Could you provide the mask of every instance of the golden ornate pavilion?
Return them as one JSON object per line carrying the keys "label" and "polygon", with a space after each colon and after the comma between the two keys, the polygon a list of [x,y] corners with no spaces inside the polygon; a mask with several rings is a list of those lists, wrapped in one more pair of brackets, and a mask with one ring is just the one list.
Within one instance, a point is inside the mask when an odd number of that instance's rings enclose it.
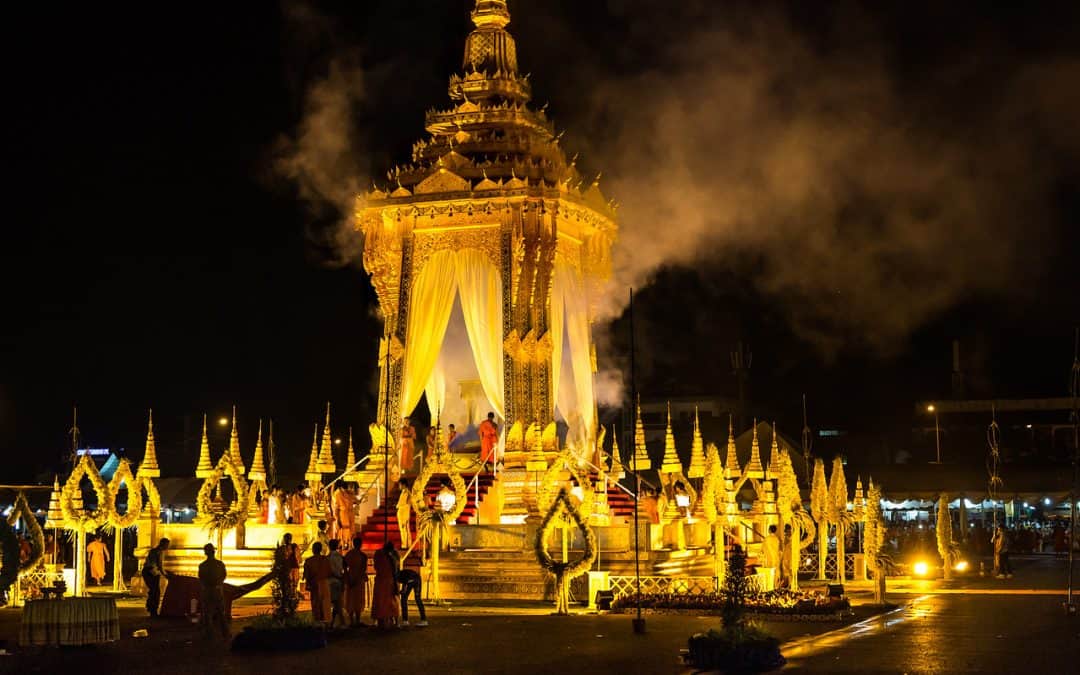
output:
{"label": "golden ornate pavilion", "polygon": [[[592,388],[595,357],[591,328],[601,287],[610,274],[610,250],[617,231],[614,208],[601,192],[597,180],[585,182],[560,145],[560,136],[543,109],[530,106],[531,85],[519,71],[514,39],[506,29],[511,20],[505,0],[478,0],[471,16],[475,27],[466,40],[461,74],[450,77],[450,106],[426,113],[426,137],[413,144],[411,161],[388,172],[389,183],[357,198],[356,222],[364,237],[363,263],[375,287],[388,335],[381,346],[379,429],[395,429],[426,395],[434,417],[447,395],[436,370],[453,304],[460,301],[472,356],[488,408],[503,422],[506,470],[524,469],[528,454],[540,443],[548,459],[556,449],[555,414],[558,406],[582,451],[596,444],[596,406]],[[572,372],[564,372],[564,337]]]}

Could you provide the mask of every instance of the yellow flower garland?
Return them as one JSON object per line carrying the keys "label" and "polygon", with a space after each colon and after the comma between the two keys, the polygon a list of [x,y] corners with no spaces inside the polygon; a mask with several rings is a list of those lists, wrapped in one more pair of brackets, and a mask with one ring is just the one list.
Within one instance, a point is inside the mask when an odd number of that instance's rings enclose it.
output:
{"label": "yellow flower garland", "polygon": [[[196,498],[197,522],[204,524],[212,531],[233,529],[243,523],[248,518],[248,493],[247,484],[242,472],[226,452],[219,461],[212,474],[205,479]],[[214,512],[211,495],[226,475],[232,480],[236,497],[231,504],[229,510],[222,514]]]}
{"label": "yellow flower garland", "polygon": [[25,525],[31,546],[31,553],[27,561],[19,564],[19,574],[23,575],[35,569],[43,560],[45,552],[44,537],[42,529],[28,504],[25,494],[20,491],[17,496],[11,513],[8,519],[8,524],[13,526],[17,520],[21,517]]}
{"label": "yellow flower garland", "polygon": [[559,477],[563,470],[568,471],[582,489],[582,496],[581,503],[578,509],[583,518],[587,519],[593,514],[595,499],[595,492],[587,475],[582,475],[576,465],[576,459],[572,453],[572,449],[568,446],[559,453],[544,474],[537,497],[538,510],[542,512],[548,511],[554,503],[557,495],[564,487],[560,485]]}
{"label": "yellow flower garland", "polygon": [[[136,479],[131,470],[130,465],[127,459],[121,459],[108,488],[112,494],[112,505],[109,516],[109,524],[116,528],[125,529],[134,526],[141,514],[143,502],[141,488],[142,479]],[[117,501],[121,484],[127,485],[128,490],[127,511],[122,515],[117,510]]]}
{"label": "yellow flower garland", "polygon": [[[541,523],[534,541],[534,549],[539,563],[544,569],[555,577],[556,597],[556,611],[560,614],[567,614],[568,610],[570,581],[588,570],[596,560],[598,544],[595,534],[588,526],[582,513],[573,504],[566,489],[560,489]],[[564,563],[554,560],[548,552],[546,543],[552,529],[563,520],[560,516],[565,515],[569,517],[583,534],[584,540],[584,551],[582,557],[576,561]]]}
{"label": "yellow flower garland", "polygon": [[[97,529],[110,520],[112,501],[111,491],[88,455],[83,455],[79,463],[66,482],[61,492],[60,505],[67,529],[89,531]],[[80,480],[84,475],[90,480],[97,498],[97,509],[91,512],[75,510],[74,500],[77,495],[81,498]]]}
{"label": "yellow flower garland", "polygon": [[455,501],[454,508],[447,515],[445,519],[447,523],[455,521],[460,516],[467,504],[468,497],[466,483],[452,462],[443,461],[442,455],[437,455],[430,460],[425,462],[422,470],[413,484],[411,491],[412,507],[419,518],[426,511],[430,510],[425,493],[426,486],[438,469],[446,470],[455,494]]}

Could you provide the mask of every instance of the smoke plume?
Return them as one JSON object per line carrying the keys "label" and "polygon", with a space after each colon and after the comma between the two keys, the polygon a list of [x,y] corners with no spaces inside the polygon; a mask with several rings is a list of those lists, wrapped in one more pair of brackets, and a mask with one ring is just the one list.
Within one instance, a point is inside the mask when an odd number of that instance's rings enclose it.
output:
{"label": "smoke plume", "polygon": [[312,65],[318,74],[308,74],[306,88],[302,95],[302,115],[294,133],[280,137],[276,145],[274,167],[278,176],[291,181],[309,216],[306,234],[309,243],[322,263],[335,267],[359,263],[362,251],[362,237],[354,228],[355,199],[367,182],[361,173],[367,165],[357,123],[365,94],[364,75],[357,50],[339,47],[330,21],[305,4],[284,5],[287,21],[301,49],[310,49],[315,42],[332,45],[331,57]]}
{"label": "smoke plume", "polygon": [[606,171],[604,190],[619,201],[620,238],[613,253],[615,277],[606,315],[621,313],[628,286],[641,287],[662,266],[733,267],[752,278],[762,292],[782,303],[797,333],[829,355],[851,341],[890,352],[921,324],[972,295],[1011,293],[1038,279],[1029,262],[1052,243],[1046,210],[1055,166],[1078,152],[1080,61],[1055,59],[998,69],[979,62],[952,64],[933,82],[915,87],[896,75],[876,46],[833,51],[813,45],[784,19],[757,18],[733,28],[679,20],[677,35],[665,36],[661,27],[645,31],[650,40],[668,45],[653,66],[630,77],[609,77],[595,86],[589,121],[593,158]]}

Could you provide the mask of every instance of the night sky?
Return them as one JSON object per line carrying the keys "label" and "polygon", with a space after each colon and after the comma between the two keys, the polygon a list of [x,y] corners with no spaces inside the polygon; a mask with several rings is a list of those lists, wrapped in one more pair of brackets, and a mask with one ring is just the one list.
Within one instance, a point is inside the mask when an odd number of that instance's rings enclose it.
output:
{"label": "night sky", "polygon": [[[343,186],[378,179],[421,137],[424,110],[446,104],[446,78],[458,69],[471,1],[373,1],[317,4],[101,5],[14,9],[8,19],[9,204],[0,272],[7,301],[0,330],[0,448],[6,481],[39,478],[59,468],[74,404],[86,444],[126,448],[141,458],[147,408],[154,407],[159,454],[166,474],[187,474],[195,463],[202,412],[216,418],[238,404],[245,453],[250,453],[258,417],[273,418],[284,469],[301,468],[327,399],[334,404],[335,435],[351,424],[363,449],[376,391],[374,294],[358,260],[342,265],[332,242],[343,218],[333,202],[315,200],[279,170],[311,108],[310,91],[336,66],[353,73],[352,124],[335,167]],[[736,39],[768,43],[754,26],[779,24],[827,64],[864,64],[869,55],[892,89],[891,115],[920,138],[960,138],[959,147],[1008,148],[1022,135],[1024,157],[1037,157],[1038,177],[1002,156],[999,182],[981,175],[979,184],[1025,216],[974,224],[1011,254],[1000,267],[978,265],[958,279],[946,273],[970,254],[961,243],[922,258],[911,287],[939,275],[952,278],[949,295],[882,339],[865,328],[905,310],[902,293],[876,315],[847,323],[813,291],[801,296],[769,270],[800,262],[803,242],[792,236],[782,257],[732,238],[712,239],[697,259],[652,268],[636,306],[639,388],[645,398],[734,393],[727,353],[741,339],[754,351],[750,390],[755,410],[797,430],[800,393],[808,393],[817,424],[894,432],[910,428],[913,400],[948,395],[952,338],[961,339],[971,396],[1066,396],[1080,292],[1079,80],[1080,14],[1073,3],[663,3],[638,0],[523,2],[510,2],[522,71],[531,72],[535,104],[545,102],[586,172],[604,170],[610,193],[626,178],[626,155],[606,166],[622,136],[603,137],[612,109],[648,106],[665,89],[625,86],[647,75],[691,84],[695,79],[676,55],[690,32],[719,27]],[[1008,108],[998,84],[1033,64],[1032,114],[966,140],[966,130]],[[626,368],[626,315],[599,329],[606,368]],[[843,203],[844,216],[888,210],[871,194]],[[639,164],[666,160],[642,151]]]}

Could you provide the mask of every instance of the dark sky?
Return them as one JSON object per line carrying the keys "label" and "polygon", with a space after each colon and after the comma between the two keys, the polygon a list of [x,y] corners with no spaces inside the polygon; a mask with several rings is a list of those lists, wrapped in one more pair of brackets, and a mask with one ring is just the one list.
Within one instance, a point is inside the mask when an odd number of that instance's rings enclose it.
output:
{"label": "dark sky", "polygon": [[[305,116],[305,96],[335,62],[363,73],[350,139],[355,178],[380,175],[421,136],[424,110],[446,103],[446,77],[458,69],[471,1],[373,1],[311,4],[221,3],[211,6],[93,5],[17,10],[8,19],[9,203],[0,275],[7,301],[0,330],[0,455],[12,481],[54,470],[65,446],[72,405],[79,405],[81,429],[89,445],[127,447],[140,457],[147,407],[154,407],[160,454],[167,473],[187,473],[194,464],[200,414],[220,415],[237,403],[246,453],[251,451],[257,418],[273,417],[285,464],[301,465],[326,400],[333,401],[335,427],[355,426],[360,448],[373,412],[375,386],[373,292],[360,266],[328,264],[334,254],[315,244],[340,221],[332,206],[302,204],[295,185],[275,172],[275,161]],[[1022,227],[1038,233],[1038,245],[987,276],[1016,273],[1016,281],[959,288],[883,348],[831,314],[820,319],[838,339],[827,351],[804,333],[815,312],[794,312],[791,290],[760,281],[770,259],[729,248],[684,267],[661,267],[638,299],[639,389],[648,397],[734,391],[727,354],[739,338],[753,348],[752,392],[758,409],[795,428],[799,393],[807,392],[822,424],[905,429],[914,398],[947,395],[951,339],[962,339],[974,393],[987,396],[1065,395],[1080,293],[1076,268],[1080,211],[1075,116],[1069,116],[1068,82],[1051,79],[1032,90],[1073,123],[1071,132],[1034,120],[1027,148],[1040,157],[1038,188],[1022,191],[1040,207]],[[568,131],[567,145],[582,149],[582,165],[597,172],[610,150],[593,83],[614,81],[604,105],[634,107],[651,93],[623,85],[652,72],[695,80],[672,55],[695,26],[722,26],[730,35],[752,34],[762,16],[781,23],[824,63],[858,63],[869,55],[894,85],[904,122],[956,135],[996,109],[998,80],[1030,63],[1075,64],[1080,52],[1077,9],[1065,3],[660,3],[641,0],[510,2],[522,69],[532,73],[534,95]],[[605,358],[612,367],[625,366],[626,318],[613,324]],[[967,252],[953,249],[937,261],[945,267]],[[1008,174],[997,194],[1024,187]],[[800,241],[792,240],[788,261],[800,260]]]}

